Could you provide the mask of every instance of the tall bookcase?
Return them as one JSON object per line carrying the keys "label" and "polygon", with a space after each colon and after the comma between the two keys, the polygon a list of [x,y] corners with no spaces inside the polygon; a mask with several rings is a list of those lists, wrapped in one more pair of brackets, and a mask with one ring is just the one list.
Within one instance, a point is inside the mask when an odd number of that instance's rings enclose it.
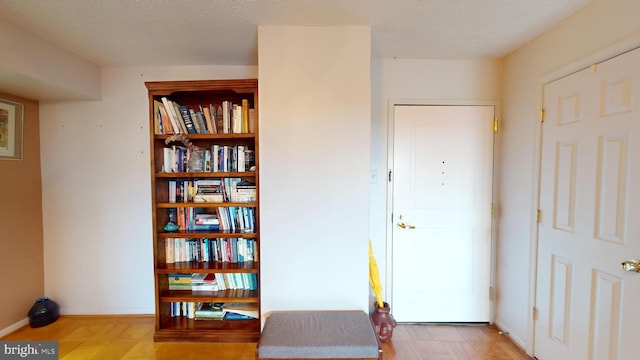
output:
{"label": "tall bookcase", "polygon": [[[259,202],[258,95],[258,85],[256,79],[238,80],[213,80],[146,82],[149,100],[153,240],[156,318],[154,341],[256,342],[260,333],[260,319],[203,319],[193,316],[194,309],[212,304],[216,306],[247,305],[260,309],[259,224]],[[195,129],[182,134],[169,134],[182,131],[173,129],[168,106],[176,110],[179,117],[189,113],[193,122],[202,117],[198,126],[191,124]],[[212,274],[207,278],[216,278],[216,283],[203,291],[180,282],[195,275]],[[206,111],[219,115],[207,123]],[[178,226],[177,230],[166,227],[168,221]],[[242,123],[236,126],[238,119],[241,115]],[[182,118],[184,124],[189,118]]]}

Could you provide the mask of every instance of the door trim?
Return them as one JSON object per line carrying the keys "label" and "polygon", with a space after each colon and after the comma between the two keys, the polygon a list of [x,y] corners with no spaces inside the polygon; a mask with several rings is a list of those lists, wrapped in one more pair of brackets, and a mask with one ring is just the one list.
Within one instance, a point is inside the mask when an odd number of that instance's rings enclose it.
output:
{"label": "door trim", "polygon": [[[542,129],[542,124],[536,116],[535,118],[537,122],[534,146],[534,159],[533,177],[535,186],[532,190],[532,207],[530,216],[531,222],[530,248],[529,303],[526,327],[527,331],[524,349],[527,354],[535,357],[535,330],[534,309],[536,305],[538,256],[539,228],[536,211],[539,207],[541,175]],[[563,66],[540,77],[537,82],[538,91],[538,98],[536,102],[538,106],[538,112],[542,110],[544,103],[544,85],[567,76],[633,50],[640,47],[640,33],[615,43],[602,50],[590,54],[567,65]]]}
{"label": "door trim", "polygon": [[[389,176],[389,172],[393,170],[394,166],[393,162],[394,148],[394,113],[395,106],[409,105],[424,106],[492,106],[494,109],[494,117],[500,120],[500,114],[501,104],[499,100],[456,100],[438,99],[434,100],[422,99],[412,99],[390,98],[388,102],[387,119],[387,167],[385,175],[386,189],[387,193],[386,198],[386,213],[385,260],[385,292],[384,297],[390,301],[390,305],[392,305],[392,296],[393,282],[392,265],[393,257],[392,248],[393,238],[392,234],[393,188],[393,184]],[[497,229],[496,218],[494,215],[491,220],[491,244],[490,267],[490,285],[493,289],[495,285],[496,249],[496,235]],[[492,202],[496,204],[497,184],[496,177],[498,165],[497,161],[499,148],[497,146],[500,131],[499,129],[497,134],[494,134],[493,151],[492,194]],[[494,323],[495,315],[494,306],[495,302],[491,298],[490,303],[489,315],[490,323]]]}

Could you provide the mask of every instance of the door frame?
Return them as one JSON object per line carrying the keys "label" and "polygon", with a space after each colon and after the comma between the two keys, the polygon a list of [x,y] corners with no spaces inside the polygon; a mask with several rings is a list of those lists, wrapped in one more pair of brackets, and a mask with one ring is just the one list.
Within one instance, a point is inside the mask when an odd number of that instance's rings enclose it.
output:
{"label": "door frame", "polygon": [[[497,119],[499,124],[501,104],[499,100],[456,100],[438,99],[434,100],[424,99],[412,99],[390,98],[388,102],[387,125],[387,167],[385,175],[386,189],[387,193],[386,198],[386,223],[385,227],[386,231],[385,242],[385,298],[389,300],[392,307],[393,273],[392,275],[393,263],[393,223],[392,219],[393,203],[393,184],[389,172],[394,170],[393,158],[394,154],[394,142],[395,106],[492,106],[494,110],[494,118]],[[491,222],[490,283],[490,288],[494,290],[494,282],[496,262],[496,240],[497,228],[496,217],[492,215]],[[494,133],[493,150],[492,161],[493,159],[492,182],[492,203],[496,205],[497,184],[496,177],[498,164],[496,160],[499,158],[497,145],[500,132],[498,124],[498,132]],[[490,323],[494,323],[494,302],[493,291],[491,291],[490,302],[489,317]]]}
{"label": "door frame", "polygon": [[538,114],[533,118],[537,123],[535,127],[534,158],[533,174],[532,205],[530,216],[531,221],[530,248],[529,298],[529,302],[526,327],[527,331],[524,350],[527,354],[535,356],[535,313],[537,289],[539,226],[537,219],[537,212],[539,208],[541,176],[541,160],[543,140],[542,135],[542,124],[540,118],[544,103],[544,85],[591,67],[635,49],[640,48],[640,33],[627,39],[613,44],[600,51],[591,54],[542,76],[537,80],[538,96],[536,102],[538,106]]}

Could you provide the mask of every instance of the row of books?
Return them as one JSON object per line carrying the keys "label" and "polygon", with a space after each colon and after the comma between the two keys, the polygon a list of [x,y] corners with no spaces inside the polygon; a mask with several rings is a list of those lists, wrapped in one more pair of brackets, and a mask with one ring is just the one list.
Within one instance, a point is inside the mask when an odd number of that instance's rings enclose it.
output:
{"label": "row of books", "polygon": [[185,274],[167,274],[169,290],[209,291],[240,290],[257,290],[257,275],[254,273],[237,273],[213,273],[209,274],[205,273]]}
{"label": "row of books", "polygon": [[205,105],[199,105],[194,108],[179,104],[163,96],[160,100],[154,100],[154,130],[156,134],[217,134],[240,133],[255,133],[255,110],[250,107],[248,99],[242,99],[239,104],[231,101],[222,101],[217,107],[213,104]]}
{"label": "row of books", "polygon": [[247,320],[259,318],[259,311],[257,303],[218,303],[196,302],[171,302],[171,317],[183,316],[191,319],[200,320]]}
{"label": "row of books", "polygon": [[258,261],[258,251],[255,239],[239,238],[167,238],[165,241],[165,255],[166,263],[187,262],[193,261],[198,262],[219,262],[242,263],[252,261]]}
{"label": "row of books", "polygon": [[192,149],[184,146],[175,145],[169,146],[163,148],[162,167],[162,172],[168,173],[191,172],[236,172],[255,171],[255,153],[253,148],[245,145],[225,145],[213,144],[207,149],[196,147]]}
{"label": "row of books", "polygon": [[168,199],[170,203],[191,202],[205,203],[208,202],[217,203],[226,202],[256,202],[256,184],[239,178],[213,178],[211,179],[189,180],[170,180],[168,183]]}
{"label": "row of books", "polygon": [[[255,290],[258,284],[253,284],[255,277],[247,273],[232,273],[228,275],[219,273],[198,273],[191,276],[191,291],[218,291],[225,290],[229,288],[234,289],[251,290]],[[228,283],[236,281],[236,284]]]}
{"label": "row of books", "polygon": [[[173,208],[169,209],[169,219],[177,226],[179,231],[239,231],[247,233],[251,233],[256,231],[256,216],[255,207],[242,207],[230,206],[232,207],[200,208]],[[215,211],[210,213],[204,211]]]}

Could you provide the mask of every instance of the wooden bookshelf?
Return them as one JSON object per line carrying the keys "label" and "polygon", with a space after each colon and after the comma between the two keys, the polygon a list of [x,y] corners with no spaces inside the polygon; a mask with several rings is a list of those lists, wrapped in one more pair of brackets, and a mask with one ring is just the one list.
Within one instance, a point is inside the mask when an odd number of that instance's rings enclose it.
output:
{"label": "wooden bookshelf", "polygon": [[[155,289],[155,341],[257,342],[260,334],[260,319],[238,320],[196,320],[188,314],[176,312],[176,304],[187,303],[221,303],[240,302],[260,305],[260,286],[259,184],[258,113],[258,84],[256,79],[236,80],[170,81],[146,82],[149,100],[150,146],[151,155],[150,172],[152,195],[152,215]],[[243,100],[253,111],[252,129],[248,128],[245,116],[239,133],[232,128],[225,132],[216,123],[217,132],[213,134],[206,121],[204,130],[200,124],[198,133],[187,133],[179,138],[166,129],[166,119],[162,119],[158,103],[162,103],[163,98],[197,112],[205,107],[216,109],[225,102],[241,105]],[[226,198],[221,202],[195,202],[192,198],[178,202],[171,199],[170,182],[180,184],[220,178],[226,191],[230,191],[226,181],[241,181],[255,184],[256,192],[255,201],[247,202]],[[195,149],[212,152],[213,144],[233,150],[230,167],[214,172],[205,165],[200,168],[167,169],[167,149],[188,148],[187,144],[193,145]],[[168,277],[202,273],[253,276],[257,284],[234,284],[235,288],[228,287],[215,291],[174,290],[175,286],[170,290]],[[212,215],[228,214],[235,228],[195,230],[193,216],[184,222],[185,214],[195,214],[199,211]],[[232,254],[233,259],[219,260],[213,247],[231,243],[236,244],[246,244],[242,255]],[[189,244],[188,259],[178,261],[172,246],[179,241]],[[251,150],[253,168],[241,168],[239,157],[248,154],[247,150]],[[178,231],[165,232],[165,226],[170,219],[182,227]],[[174,217],[178,211],[183,211],[180,224]],[[239,252],[236,248],[229,246],[224,251]],[[192,153],[186,150],[179,157],[188,156]],[[244,251],[252,253],[250,260]]]}

